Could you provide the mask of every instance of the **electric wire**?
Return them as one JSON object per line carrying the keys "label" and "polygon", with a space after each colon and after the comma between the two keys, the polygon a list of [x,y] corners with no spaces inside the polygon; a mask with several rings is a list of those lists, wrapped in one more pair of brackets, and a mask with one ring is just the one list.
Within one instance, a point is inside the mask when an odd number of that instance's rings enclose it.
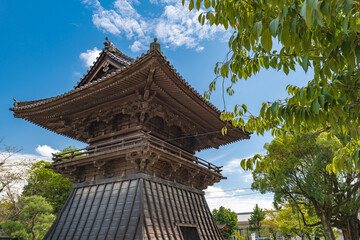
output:
{"label": "electric wire", "polygon": [[210,197],[212,196],[206,197],[205,195],[206,199],[211,199],[224,198],[231,198],[244,196],[253,195],[262,194],[259,192],[254,192],[256,193],[239,194],[232,195],[228,196],[218,196]]}
{"label": "electric wire", "polygon": [[218,191],[211,191],[211,193],[218,192],[227,192],[241,190],[249,190],[252,188],[248,187],[250,188],[245,188],[231,189],[224,190]]}

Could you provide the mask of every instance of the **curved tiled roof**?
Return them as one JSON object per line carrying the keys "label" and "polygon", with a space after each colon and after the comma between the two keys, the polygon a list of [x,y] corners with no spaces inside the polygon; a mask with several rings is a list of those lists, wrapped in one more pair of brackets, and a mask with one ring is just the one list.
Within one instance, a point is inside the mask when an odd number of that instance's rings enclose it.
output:
{"label": "curved tiled roof", "polygon": [[[47,123],[50,119],[61,118],[70,112],[74,113],[85,110],[83,103],[90,107],[95,105],[83,101],[86,99],[93,99],[93,104],[103,104],[106,100],[120,95],[132,87],[128,80],[131,79],[137,86],[145,83],[145,77],[148,73],[150,65],[156,66],[156,76],[157,80],[152,86],[161,91],[164,97],[169,100],[167,103],[174,107],[180,107],[184,113],[202,123],[202,126],[207,126],[199,133],[210,132],[221,129],[224,124],[220,119],[220,110],[204,98],[192,87],[185,80],[162,54],[160,50],[156,49],[148,52],[135,59],[125,58],[120,53],[104,48],[102,52],[86,76],[89,76],[86,81],[82,80],[78,86],[71,90],[63,94],[54,97],[42,99],[34,101],[20,102],[15,101],[13,108],[9,108],[14,112],[15,117],[23,118],[37,125],[71,138],[76,138],[69,133],[58,133],[55,128],[48,127]],[[228,130],[240,130],[220,138],[224,138],[221,142],[214,144],[218,146],[225,145],[243,139],[249,138],[249,133],[240,129],[232,127],[231,122]],[[106,75],[96,75],[104,62],[110,58],[123,66]],[[114,91],[115,87],[121,91]]]}
{"label": "curved tiled roof", "polygon": [[[193,93],[214,111],[219,114],[222,112],[218,109],[211,103],[205,99],[193,88],[186,81],[175,69],[161,52],[157,50],[155,50],[143,55],[139,58],[130,63],[124,68],[123,69],[119,69],[103,77],[82,85],[79,84],[76,88],[65,93],[54,97],[38,100],[33,101],[15,102],[13,108],[9,108],[14,112],[20,110],[28,109],[49,103],[54,101],[65,97],[88,88],[95,86],[97,83],[102,82],[122,72],[135,65],[141,61],[145,58],[150,55],[157,55],[160,59],[164,61],[171,71],[183,85]],[[105,53],[113,58],[120,61],[117,56],[105,49],[104,48],[101,54]],[[89,73],[93,67],[97,62],[90,68]]]}

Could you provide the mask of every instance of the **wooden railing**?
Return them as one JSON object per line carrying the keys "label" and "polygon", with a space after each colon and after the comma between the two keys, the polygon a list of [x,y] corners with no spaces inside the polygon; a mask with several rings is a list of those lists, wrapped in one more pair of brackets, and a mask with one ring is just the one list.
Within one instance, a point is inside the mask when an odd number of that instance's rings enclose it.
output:
{"label": "wooden railing", "polygon": [[90,147],[67,152],[64,153],[54,154],[52,159],[56,162],[75,159],[75,158],[84,157],[97,153],[108,151],[120,150],[120,149],[133,147],[136,146],[145,146],[150,145],[159,149],[165,152],[172,154],[206,168],[219,174],[222,170],[222,166],[217,166],[205,160],[195,156],[190,153],[179,148],[165,141],[155,137],[149,134],[143,133],[145,134],[125,137],[120,140],[101,144],[94,147]]}

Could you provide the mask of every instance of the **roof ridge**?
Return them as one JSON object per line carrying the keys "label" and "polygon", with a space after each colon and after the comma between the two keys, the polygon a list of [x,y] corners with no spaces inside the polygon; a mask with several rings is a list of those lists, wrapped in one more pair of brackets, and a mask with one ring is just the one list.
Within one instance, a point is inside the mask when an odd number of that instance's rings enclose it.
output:
{"label": "roof ridge", "polygon": [[[222,112],[208,100],[207,100],[197,91],[179,74],[175,68],[160,51],[157,50],[149,51],[145,54],[142,54],[141,57],[137,57],[134,61],[122,69],[119,69],[100,78],[99,78],[80,86],[81,82],[73,89],[69,91],[54,97],[47,98],[39,100],[18,102],[22,105],[25,103],[30,103],[30,105],[25,106],[15,106],[14,109],[25,109],[37,106],[46,103],[50,102],[68,95],[74,92],[79,91],[92,85],[96,84],[105,80],[127,69],[135,63],[152,54],[156,54],[165,61],[164,62],[169,66],[172,73],[179,79],[182,84],[192,92],[213,110],[220,114]],[[90,69],[82,80],[84,80],[89,74],[98,61],[103,53],[113,54],[104,48],[94,64]],[[112,57],[116,57],[114,54]]]}

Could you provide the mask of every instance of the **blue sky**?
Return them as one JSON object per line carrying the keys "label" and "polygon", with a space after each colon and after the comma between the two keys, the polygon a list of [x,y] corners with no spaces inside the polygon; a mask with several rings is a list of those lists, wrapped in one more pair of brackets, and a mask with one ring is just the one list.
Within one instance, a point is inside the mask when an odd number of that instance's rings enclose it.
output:
{"label": "blue sky", "polygon": [[[32,1],[10,1],[0,0],[0,48],[2,52],[0,60],[0,136],[5,144],[17,146],[23,148],[21,153],[29,157],[47,158],[52,150],[61,149],[71,145],[81,148],[84,144],[53,133],[31,124],[21,119],[15,119],[8,109],[13,105],[13,97],[19,101],[26,101],[55,96],[71,90],[79,80],[102,47],[106,36],[124,53],[134,58],[146,52],[150,43],[154,37],[158,37],[164,54],[182,76],[196,89],[201,93],[207,90],[208,84],[214,77],[213,69],[216,62],[223,59],[228,49],[226,39],[231,34],[220,28],[198,25],[196,13],[189,11],[181,6],[181,1],[167,0],[135,1],[129,0],[104,1],[88,0],[48,1],[44,0]],[[237,212],[251,211],[255,203],[267,208],[271,206],[271,195],[242,195],[250,193],[251,175],[240,170],[239,163],[241,159],[263,151],[263,144],[271,140],[271,136],[267,134],[263,136],[254,136],[250,139],[216,149],[199,152],[198,156],[224,167],[224,175],[229,178],[217,184],[207,191],[208,202],[211,208],[223,205]],[[235,96],[226,98],[227,109],[231,109],[237,103],[246,103],[250,111],[256,115],[262,102],[286,98],[286,84],[303,85],[311,78],[300,71],[286,76],[280,72],[272,71],[264,71],[248,80],[241,80],[235,88],[236,92]],[[220,85],[217,90],[210,101],[223,111]]]}

